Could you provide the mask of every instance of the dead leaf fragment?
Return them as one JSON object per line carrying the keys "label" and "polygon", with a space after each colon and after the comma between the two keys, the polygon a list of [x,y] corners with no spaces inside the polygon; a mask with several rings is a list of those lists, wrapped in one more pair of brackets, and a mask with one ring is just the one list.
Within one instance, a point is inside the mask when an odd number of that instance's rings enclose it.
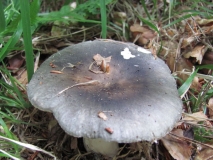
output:
{"label": "dead leaf fragment", "polygon": [[208,106],[207,106],[209,110],[209,117],[212,118],[213,118],[213,98],[210,98],[208,104]]}
{"label": "dead leaf fragment", "polygon": [[142,26],[139,24],[135,24],[131,26],[130,29],[130,30],[132,33],[133,38],[140,44],[138,45],[147,45],[152,39],[156,37],[157,34],[152,30],[148,27],[144,26]]}
{"label": "dead leaf fragment", "polygon": [[181,48],[184,48],[192,44],[196,39],[196,37],[195,36],[191,36],[191,37],[184,38],[181,45]]}
{"label": "dead leaf fragment", "polygon": [[99,112],[98,115],[98,117],[106,121],[107,119],[107,117],[103,112]]}
{"label": "dead leaf fragment", "polygon": [[99,67],[104,59],[106,63],[109,63],[111,60],[111,56],[105,58],[100,55],[101,54],[95,54],[97,55],[93,56],[93,58],[96,62]]}
{"label": "dead leaf fragment", "polygon": [[21,53],[20,53],[18,54],[17,54],[9,59],[8,61],[9,65],[9,67],[7,67],[8,69],[13,70],[19,69],[23,64],[25,60]]}
{"label": "dead leaf fragment", "polygon": [[193,50],[189,52],[184,55],[185,58],[193,57],[197,59],[196,60],[200,65],[201,63],[205,52],[204,48],[206,47],[204,45],[200,46],[202,45],[197,45],[199,46],[196,46]]}
{"label": "dead leaf fragment", "polygon": [[205,26],[208,25],[212,25],[213,23],[213,19],[202,19],[204,18],[197,20],[197,23],[200,25],[204,26],[205,24]]}
{"label": "dead leaf fragment", "polygon": [[183,119],[183,121],[187,121],[194,124],[197,124],[198,122],[205,121],[208,119],[206,115],[201,111],[200,112],[196,112],[192,114],[184,114]]}
{"label": "dead leaf fragment", "polygon": [[23,85],[26,86],[28,82],[27,74],[27,70],[25,69],[23,69],[20,74],[19,73],[17,77],[16,77],[19,82]]}
{"label": "dead leaf fragment", "polygon": [[213,149],[212,148],[208,148],[206,147],[200,151],[196,154],[195,160],[212,160],[213,159],[213,155],[212,152],[213,154]]}
{"label": "dead leaf fragment", "polygon": [[[167,135],[163,138],[161,140],[165,147],[174,159],[181,160],[185,160],[190,159],[191,155],[191,148],[189,144],[185,141],[180,139],[175,138],[169,134]],[[183,130],[179,129],[174,129],[172,132],[172,134],[174,134],[179,137],[184,137],[183,134]]]}
{"label": "dead leaf fragment", "polygon": [[[108,63],[111,61],[111,56],[105,58],[100,55],[101,54],[95,54],[97,55],[93,56],[94,62],[89,66],[89,70],[94,73],[99,74],[105,73],[109,73],[110,69],[110,67]],[[94,66],[95,64],[97,68],[98,67],[99,68],[95,70],[91,68],[95,67]]]}
{"label": "dead leaf fragment", "polygon": [[124,21],[126,21],[127,17],[127,14],[124,12],[113,12],[113,22],[118,25],[121,26],[122,26]]}
{"label": "dead leaf fragment", "polygon": [[110,128],[108,127],[104,129],[106,130],[106,131],[111,134],[113,133],[113,130]]}
{"label": "dead leaf fragment", "polygon": [[53,68],[57,68],[56,67],[51,61],[49,65]]}

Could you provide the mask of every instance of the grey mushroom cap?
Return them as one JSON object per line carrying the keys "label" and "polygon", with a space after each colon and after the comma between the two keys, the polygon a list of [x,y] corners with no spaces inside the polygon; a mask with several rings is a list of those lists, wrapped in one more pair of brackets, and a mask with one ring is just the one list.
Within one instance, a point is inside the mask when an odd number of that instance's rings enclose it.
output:
{"label": "grey mushroom cap", "polygon": [[[176,83],[167,66],[161,59],[154,57],[151,53],[140,51],[141,47],[130,43],[119,42],[110,40],[96,40],[81,43],[68,47],[49,57],[38,69],[29,83],[27,89],[28,96],[31,103],[40,110],[52,112],[60,125],[68,134],[78,137],[101,138],[107,141],[115,141],[121,143],[129,143],[144,140],[150,141],[162,138],[172,129],[181,116],[182,104],[177,92]],[[89,71],[89,67],[93,61],[93,56],[97,53],[104,57],[112,56],[110,63],[109,61],[110,73],[98,74]],[[69,86],[87,82],[92,80],[96,80],[100,83],[92,85],[81,85],[73,87],[60,94],[57,94]],[[122,54],[124,50],[129,50],[132,56],[125,60]],[[107,121],[97,116],[99,112],[103,112],[107,119]],[[63,70],[61,74],[51,73],[52,70]],[[50,64],[54,64],[56,68],[52,68]],[[110,134],[106,128],[112,132]]]}

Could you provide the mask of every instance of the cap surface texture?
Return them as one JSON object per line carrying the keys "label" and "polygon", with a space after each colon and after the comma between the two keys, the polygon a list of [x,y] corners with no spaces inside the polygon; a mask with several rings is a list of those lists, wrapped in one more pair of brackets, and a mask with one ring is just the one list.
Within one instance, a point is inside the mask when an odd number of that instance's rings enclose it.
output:
{"label": "cap surface texture", "polygon": [[[114,41],[110,40],[96,40],[81,43],[68,47],[49,57],[40,67],[36,72],[28,85],[27,90],[29,99],[34,106],[42,110],[52,112],[60,125],[68,134],[78,137],[101,138],[107,141],[115,141],[121,143],[129,143],[144,140],[151,141],[163,137],[172,129],[176,122],[180,119],[182,107],[182,103],[178,95],[175,81],[171,74],[169,69],[162,59],[156,58],[150,53],[143,53],[140,47],[134,44]],[[108,63],[110,68],[109,73],[100,74],[89,71],[89,67],[93,62],[93,55],[99,54],[103,57],[107,57],[111,56],[111,61]],[[98,83],[86,85],[77,85],[81,83],[85,83],[97,80]],[[106,116],[106,120],[97,116],[101,112]],[[69,86],[74,86],[59,94],[58,93]],[[61,75],[50,71],[57,70],[62,72]],[[49,65],[54,63],[54,68]]]}

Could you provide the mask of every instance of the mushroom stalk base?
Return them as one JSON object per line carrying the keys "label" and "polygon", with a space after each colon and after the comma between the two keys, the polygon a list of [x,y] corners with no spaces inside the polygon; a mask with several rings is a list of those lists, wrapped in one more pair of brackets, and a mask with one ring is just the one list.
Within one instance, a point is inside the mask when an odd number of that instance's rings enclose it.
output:
{"label": "mushroom stalk base", "polygon": [[116,155],[118,151],[119,147],[117,142],[109,142],[99,138],[95,139],[94,139],[83,137],[84,146],[87,151],[90,152],[100,153],[101,154],[109,157],[113,157],[116,156]]}

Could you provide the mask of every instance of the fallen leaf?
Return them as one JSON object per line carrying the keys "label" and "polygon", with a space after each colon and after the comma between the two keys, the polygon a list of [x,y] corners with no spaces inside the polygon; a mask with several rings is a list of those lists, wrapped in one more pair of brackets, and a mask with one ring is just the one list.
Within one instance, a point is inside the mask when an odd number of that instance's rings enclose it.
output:
{"label": "fallen leaf", "polygon": [[113,17],[112,18],[114,19],[112,19],[115,25],[116,24],[119,26],[123,26],[123,23],[126,21],[127,17],[126,13],[124,12],[113,12]]}
{"label": "fallen leaf", "polygon": [[47,46],[45,49],[41,50],[42,54],[52,54],[58,52],[58,49],[56,47],[52,46]]}
{"label": "fallen leaf", "polygon": [[212,34],[213,26],[213,25],[211,26],[204,26],[201,28],[204,33],[207,34]]}
{"label": "fallen leaf", "polygon": [[[191,147],[186,141],[175,138],[169,134],[166,135],[166,136],[161,139],[161,140],[165,147],[174,159],[181,160],[189,160],[191,156]],[[179,137],[184,137],[183,134],[183,130],[179,129],[174,129],[171,133],[178,136]]]}
{"label": "fallen leaf", "polygon": [[197,40],[195,36],[189,36],[191,37],[184,38],[181,45],[181,48],[184,48],[190,45],[192,45],[193,42]]}
{"label": "fallen leaf", "polygon": [[99,112],[98,115],[98,117],[106,121],[107,119],[107,117],[103,112]]}
{"label": "fallen leaf", "polygon": [[27,71],[28,70],[24,69],[19,71],[21,71],[21,73],[18,72],[18,76],[16,77],[19,82],[24,86],[26,86],[28,83]]}
{"label": "fallen leaf", "polygon": [[209,117],[212,118],[213,118],[213,98],[210,98],[207,106],[209,110]]}
{"label": "fallen leaf", "polygon": [[187,121],[191,123],[196,124],[199,122],[204,121],[205,121],[209,118],[201,111],[197,112],[196,112],[192,114],[187,114],[185,113],[182,120],[187,122]]}
{"label": "fallen leaf", "polygon": [[[177,53],[177,51],[178,43],[174,41],[164,41],[162,42],[163,46],[162,50],[160,53],[161,58],[165,60],[172,73],[176,72],[175,75],[176,75],[182,80],[185,82],[188,79],[189,75],[183,73],[185,72],[183,71],[192,72],[193,65],[192,64],[189,60],[184,58]],[[195,77],[190,88],[195,90],[198,91],[201,89],[201,85],[200,85],[198,77]],[[182,84],[180,80],[177,80],[178,84]]]}
{"label": "fallen leaf", "polygon": [[104,59],[105,60],[107,64],[108,63],[111,61],[111,56],[110,56],[106,58],[103,57],[99,54],[97,54],[93,56],[93,58],[96,62],[99,67]]}
{"label": "fallen leaf", "polygon": [[212,25],[213,23],[213,19],[202,19],[204,18],[197,20],[197,23],[200,25],[204,26],[205,24],[205,26],[208,25]]}
{"label": "fallen leaf", "polygon": [[[204,65],[206,65],[213,64],[213,52],[207,51],[204,55],[203,59],[201,64]],[[208,69],[204,69],[206,68],[200,70],[200,71],[205,74],[210,74],[211,75],[212,74],[212,70]]]}
{"label": "fallen leaf", "polygon": [[203,149],[201,151],[197,152],[196,157],[195,155],[195,160],[212,160],[213,159],[213,155],[212,152],[213,154],[213,149],[211,148],[203,147]]}
{"label": "fallen leaf", "polygon": [[62,41],[63,42],[60,42],[54,46],[58,47],[57,48],[65,47],[73,45],[74,44],[70,42],[70,43]]}
{"label": "fallen leaf", "polygon": [[197,59],[195,60],[200,64],[201,64],[205,51],[204,47],[205,49],[205,46],[204,45],[200,46],[202,45],[199,45],[197,46],[191,51],[185,54],[184,55],[185,58],[193,57]]}
{"label": "fallen leaf", "polygon": [[[97,54],[93,56],[94,62],[90,64],[92,65],[89,66],[89,70],[94,73],[99,74],[105,73],[109,73],[110,69],[109,63],[108,65],[107,62],[108,64],[111,60],[111,56],[105,58],[100,55],[101,54]],[[95,63],[96,65],[96,69],[97,67],[99,68],[95,70],[91,68],[95,67],[94,66]]]}
{"label": "fallen leaf", "polygon": [[8,60],[9,66],[8,68],[7,66],[8,69],[13,70],[19,69],[23,64],[25,60],[25,59],[20,52],[19,54],[17,54],[12,57]]}
{"label": "fallen leaf", "polygon": [[177,30],[175,29],[170,28],[166,30],[164,30],[168,36],[172,38],[177,35],[179,34]]}
{"label": "fallen leaf", "polygon": [[133,39],[136,39],[140,46],[141,45],[147,45],[151,40],[155,38],[157,34],[152,30],[148,27],[146,26],[142,26],[139,24],[135,24],[130,27],[130,31],[132,32]]}

